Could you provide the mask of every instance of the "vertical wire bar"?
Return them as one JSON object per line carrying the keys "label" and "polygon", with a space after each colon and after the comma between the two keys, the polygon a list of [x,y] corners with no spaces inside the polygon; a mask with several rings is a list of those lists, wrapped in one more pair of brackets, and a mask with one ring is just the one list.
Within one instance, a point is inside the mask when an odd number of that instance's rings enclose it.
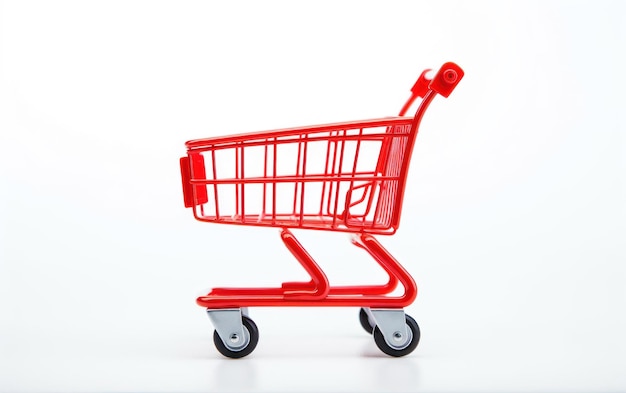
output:
{"label": "vertical wire bar", "polygon": [[[336,165],[338,150],[339,152],[338,145],[339,141],[335,139],[333,142],[334,147],[333,158],[331,168],[331,172],[329,177],[329,189],[328,194],[327,209],[326,214],[330,216],[331,214],[331,206],[332,196],[336,180],[333,179],[335,175],[335,165]],[[332,136],[339,136],[339,131],[334,129]]]}
{"label": "vertical wire bar", "polygon": [[[239,176],[239,151],[237,146],[235,145],[234,150],[235,148],[235,179],[237,180],[239,179],[238,174]],[[236,182],[235,185],[235,199],[236,203],[235,210],[235,215],[239,216],[239,188]]]}
{"label": "vertical wire bar", "polygon": [[[199,205],[200,215],[200,216],[205,217],[204,205],[205,205],[204,203]],[[203,153],[200,153],[198,154],[204,158]],[[194,195],[194,202],[197,201],[197,197],[196,199]],[[207,195],[208,193],[208,188],[205,184],[205,187],[207,187]],[[206,177],[206,173],[205,175],[205,179],[203,180],[207,180]],[[196,208],[195,206],[194,209]],[[195,187],[194,188],[195,190]]]}
{"label": "vertical wire bar", "polygon": [[215,182],[217,179],[216,167],[215,150],[211,150],[212,166],[212,173],[214,182],[213,186],[214,186],[215,211],[215,212],[217,220],[218,219],[220,218],[219,209],[218,184]]}
{"label": "vertical wire bar", "polygon": [[268,145],[269,139],[265,138],[264,149],[264,161],[262,191],[262,204],[261,219],[263,219],[266,213],[266,202],[267,180],[267,175],[268,153]]}
{"label": "vertical wire bar", "polygon": [[276,180],[277,174],[277,137],[274,137],[273,152],[273,174],[272,178],[273,178],[272,209],[272,224],[275,225],[276,223],[276,196],[277,184]]}
{"label": "vertical wire bar", "polygon": [[[324,179],[328,178],[328,168],[330,155],[330,151],[332,144],[331,140],[329,138],[327,145],[326,159],[324,173]],[[322,185],[320,207],[319,215],[322,216],[323,214],[323,208],[325,196],[325,192],[327,181],[323,180]],[[329,136],[330,137],[332,136],[333,132],[334,131],[330,131]]]}
{"label": "vertical wire bar", "polygon": [[306,134],[302,137],[304,138],[303,147],[302,175],[300,195],[300,225],[302,226],[303,222],[304,212],[305,184],[306,170],[307,157],[308,143],[307,138],[308,140],[308,134]]}
{"label": "vertical wire bar", "polygon": [[[341,147],[339,159],[339,168],[338,175],[341,176],[343,163],[344,154],[346,138],[347,131],[345,128],[342,132],[342,139],[340,139]],[[337,210],[339,199],[339,194],[341,183],[340,177],[336,180],[337,186],[335,193],[335,197],[332,226],[335,226],[337,219]]]}
{"label": "vertical wire bar", "polygon": [[[298,143],[298,151],[296,167],[296,172],[295,177],[296,179],[298,178],[300,174],[301,156],[301,148],[302,146],[300,140]],[[296,214],[296,204],[298,193],[298,184],[299,184],[298,180],[295,180],[294,181],[294,198],[293,202],[292,215],[295,216]],[[299,135],[298,139],[302,139],[302,135]]]}
{"label": "vertical wire bar", "polygon": [[245,147],[243,142],[241,142],[241,148],[240,146],[241,152],[240,157],[241,163],[240,167],[241,177],[241,182],[239,183],[241,188],[241,211],[242,223],[245,219],[245,172],[244,151],[244,147]]}

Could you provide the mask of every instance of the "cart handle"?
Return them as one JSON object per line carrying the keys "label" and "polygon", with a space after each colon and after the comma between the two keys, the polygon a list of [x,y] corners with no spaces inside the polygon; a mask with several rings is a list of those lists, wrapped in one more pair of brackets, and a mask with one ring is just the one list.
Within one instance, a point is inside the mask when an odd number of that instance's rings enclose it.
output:
{"label": "cart handle", "polygon": [[419,97],[424,97],[430,89],[446,98],[449,96],[456,86],[464,76],[464,71],[456,64],[452,62],[447,62],[441,66],[438,72],[432,80],[427,77],[427,74],[433,70],[427,69],[423,71],[416,82],[411,89],[411,96],[404,105],[400,111],[399,116],[404,116],[415,100]]}
{"label": "cart handle", "polygon": [[444,64],[429,85],[429,89],[447,98],[455,88],[463,77],[465,72],[456,64],[452,62],[449,62]]}

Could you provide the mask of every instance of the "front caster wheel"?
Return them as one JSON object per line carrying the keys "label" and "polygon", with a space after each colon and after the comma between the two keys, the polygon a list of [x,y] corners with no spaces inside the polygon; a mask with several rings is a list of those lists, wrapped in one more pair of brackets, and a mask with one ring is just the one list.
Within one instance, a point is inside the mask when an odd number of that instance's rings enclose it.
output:
{"label": "front caster wheel", "polygon": [[372,334],[374,329],[375,325],[374,325],[370,323],[368,315],[364,308],[361,308],[359,314],[359,320],[362,327],[368,334]]}
{"label": "front caster wheel", "polygon": [[407,335],[409,336],[403,339],[400,335],[397,337],[400,343],[396,345],[395,343],[390,344],[384,337],[378,326],[374,327],[374,339],[376,344],[381,351],[388,355],[396,357],[401,357],[410,354],[418,345],[420,338],[420,330],[418,325],[414,319],[409,315],[405,315],[405,317],[407,328]]}
{"label": "front caster wheel", "polygon": [[226,341],[231,340],[235,342],[239,340],[244,340],[244,346],[240,347],[233,347],[226,344],[224,342],[217,332],[218,331],[214,331],[214,343],[218,351],[223,355],[230,358],[241,358],[246,356],[253,352],[257,345],[259,337],[258,329],[255,323],[247,316],[242,316],[242,320],[244,337],[225,337]]}

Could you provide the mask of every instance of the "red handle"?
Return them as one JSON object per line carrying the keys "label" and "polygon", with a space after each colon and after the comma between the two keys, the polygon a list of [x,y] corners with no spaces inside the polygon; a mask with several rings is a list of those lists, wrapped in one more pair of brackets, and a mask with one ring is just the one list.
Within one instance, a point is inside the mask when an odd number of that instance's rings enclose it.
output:
{"label": "red handle", "polygon": [[457,64],[450,62],[444,64],[431,82],[429,86],[430,89],[447,98],[455,88],[464,75],[464,72]]}
{"label": "red handle", "polygon": [[424,97],[429,90],[431,90],[447,98],[457,85],[464,75],[464,71],[459,66],[449,61],[442,66],[435,77],[431,80],[425,75],[431,71],[429,68],[423,71],[411,90],[412,95],[403,106],[398,116],[404,116],[417,97]]}

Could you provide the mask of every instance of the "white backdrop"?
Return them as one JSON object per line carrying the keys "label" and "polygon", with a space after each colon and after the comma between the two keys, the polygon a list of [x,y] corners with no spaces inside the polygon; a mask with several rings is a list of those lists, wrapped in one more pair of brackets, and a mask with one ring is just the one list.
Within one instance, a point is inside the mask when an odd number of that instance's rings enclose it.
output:
{"label": "white backdrop", "polygon": [[[625,8],[622,2],[574,1],[384,2],[4,1],[0,3],[0,391],[592,391],[625,391],[626,321],[626,142],[624,135]],[[420,71],[454,60],[467,74],[449,99],[436,98],[424,120],[414,153],[400,231],[380,240],[416,278],[421,292],[408,311],[421,324],[422,340],[414,354],[400,360],[384,357],[358,325],[357,309],[252,309],[261,337],[255,353],[238,362],[222,358],[212,346],[212,325],[194,298],[212,286],[261,285],[303,279],[305,275],[282,246],[276,230],[207,225],[196,221],[183,206],[178,164],[186,140],[230,133],[396,115]],[[381,274],[363,252],[352,248],[345,234],[299,232],[300,238],[335,283],[380,282]]]}

